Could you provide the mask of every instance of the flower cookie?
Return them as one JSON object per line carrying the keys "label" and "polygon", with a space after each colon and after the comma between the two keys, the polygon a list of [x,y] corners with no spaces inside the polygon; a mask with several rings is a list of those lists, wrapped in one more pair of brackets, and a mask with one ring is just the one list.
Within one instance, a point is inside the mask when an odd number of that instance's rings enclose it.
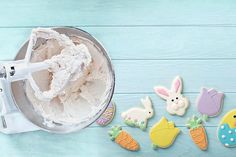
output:
{"label": "flower cookie", "polygon": [[202,88],[202,90],[199,97],[197,101],[197,105],[198,111],[202,114],[203,114],[207,115],[211,117],[217,116],[220,112],[222,108],[224,96],[224,94],[220,92],[218,92],[214,89],[210,89]]}
{"label": "flower cookie", "polygon": [[205,114],[203,117],[199,118],[195,116],[192,116],[194,117],[188,119],[186,126],[190,129],[189,132],[192,139],[195,144],[202,150],[206,150],[208,147],[208,141],[206,132],[204,126],[203,127],[202,122],[207,120],[207,116]]}
{"label": "flower cookie", "polygon": [[162,117],[160,121],[153,126],[150,130],[150,138],[154,149],[159,147],[162,148],[167,148],[171,146],[180,132],[180,129],[176,127],[175,128],[174,122],[170,122],[164,117]]}
{"label": "flower cookie", "polygon": [[115,110],[116,110],[115,104],[114,102],[110,102],[107,108],[104,112],[96,121],[97,124],[101,126],[105,126],[109,124],[113,119],[115,114]]}
{"label": "flower cookie", "polygon": [[226,147],[236,147],[236,109],[232,109],[234,110],[229,111],[222,119],[218,128],[218,138],[221,143]]}
{"label": "flower cookie", "polygon": [[143,99],[141,99],[142,105],[143,103],[144,108],[137,108],[139,107],[132,108],[122,113],[121,116],[124,120],[124,122],[128,125],[133,127],[137,127],[143,130],[145,130],[147,126],[147,120],[151,118],[154,114],[153,108],[152,107],[152,103],[149,97],[148,96]]}
{"label": "flower cookie", "polygon": [[185,112],[189,105],[189,103],[188,99],[181,94],[182,90],[182,81],[180,77],[181,76],[177,76],[173,81],[171,88],[171,90],[169,90],[166,88],[162,86],[158,86],[154,87],[154,89],[157,95],[158,95],[162,98],[166,100],[167,105],[166,108],[169,113],[175,115],[182,116],[186,113]]}
{"label": "flower cookie", "polygon": [[136,151],[140,149],[139,144],[136,140],[134,140],[132,136],[125,131],[119,126],[113,126],[109,132],[109,133],[111,140],[115,141],[118,144],[123,148],[124,148],[131,151]]}

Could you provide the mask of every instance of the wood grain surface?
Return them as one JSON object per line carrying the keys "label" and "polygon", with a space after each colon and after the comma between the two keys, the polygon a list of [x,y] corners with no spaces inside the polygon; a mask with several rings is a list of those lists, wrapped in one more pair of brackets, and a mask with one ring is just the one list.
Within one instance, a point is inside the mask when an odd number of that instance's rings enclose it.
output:
{"label": "wood grain surface", "polygon": [[[20,0],[0,0],[0,60],[12,60],[21,46],[27,39],[33,27],[74,26],[89,32],[99,40],[108,51],[115,69],[116,77],[116,87],[114,97],[117,107],[117,112],[114,121],[106,127],[100,127],[95,124],[79,132],[66,135],[58,135],[40,131],[11,135],[0,134],[0,145],[1,157],[84,157],[88,156],[99,157],[122,157],[142,157],[153,156],[182,157],[186,156],[193,157],[199,156],[208,157],[213,157],[235,156],[236,148],[226,148],[220,144],[216,135],[218,123],[225,113],[236,107],[236,19],[236,2],[232,0],[197,0],[182,0],[178,1],[172,0],[119,0],[115,1],[107,0],[54,0]],[[198,149],[191,140],[187,128],[185,127],[186,119],[194,114],[198,115],[195,102],[202,87],[212,87],[225,93],[225,101],[222,113],[218,116],[209,120],[205,125],[209,140],[209,148],[206,152]],[[161,100],[153,91],[153,86],[160,85],[170,87],[172,80],[177,75],[182,76],[184,84],[184,95],[190,99],[191,105],[184,117],[170,116],[166,111],[165,101]],[[159,120],[162,116],[166,116],[169,120],[173,120],[182,131],[171,148],[154,150],[151,147],[148,131],[151,126]],[[155,110],[155,116],[149,121],[148,130],[144,132],[136,128],[132,128],[125,125],[122,120],[120,114],[131,107],[141,106],[140,99],[147,95],[152,98]],[[141,150],[137,152],[130,152],[121,148],[109,139],[107,132],[111,126],[120,123],[140,144]]]}

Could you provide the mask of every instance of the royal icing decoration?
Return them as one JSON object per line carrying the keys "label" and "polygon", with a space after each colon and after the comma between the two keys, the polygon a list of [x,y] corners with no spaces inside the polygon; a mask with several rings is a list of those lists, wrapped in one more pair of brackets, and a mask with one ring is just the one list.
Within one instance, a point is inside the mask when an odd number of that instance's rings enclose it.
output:
{"label": "royal icing decoration", "polygon": [[199,118],[195,116],[192,116],[194,117],[188,119],[186,126],[189,128],[189,132],[190,136],[195,144],[202,150],[206,150],[208,147],[208,140],[206,132],[204,126],[202,125],[203,121],[206,121],[207,120],[207,116],[205,115],[200,118]]}
{"label": "royal icing decoration", "polygon": [[233,109],[225,115],[222,119],[218,128],[218,138],[221,143],[226,147],[236,147],[236,109]]}
{"label": "royal icing decoration", "polygon": [[179,116],[181,116],[185,114],[185,112],[189,105],[189,103],[188,99],[181,94],[182,90],[182,81],[180,77],[178,75],[173,81],[171,88],[171,90],[169,90],[166,88],[162,86],[158,86],[154,87],[154,89],[157,95],[158,95],[162,98],[166,100],[167,105],[166,108],[169,113],[174,115],[175,114]]}
{"label": "royal icing decoration", "polygon": [[96,120],[96,123],[101,126],[105,126],[109,124],[113,119],[115,114],[115,110],[116,110],[115,104],[114,102],[110,102],[107,108],[104,112],[99,118],[99,119]]}
{"label": "royal icing decoration", "polygon": [[133,138],[130,134],[123,130],[122,129],[120,126],[113,126],[109,132],[110,139],[114,141],[121,146],[121,147],[131,151],[136,151],[140,149],[139,143],[135,140]]}
{"label": "royal icing decoration", "polygon": [[164,117],[162,117],[160,121],[153,126],[150,130],[150,138],[154,149],[159,147],[160,148],[167,148],[172,145],[176,138],[180,132],[180,129],[176,127],[175,128],[174,122],[170,122]]}
{"label": "royal icing decoration", "polygon": [[220,112],[222,108],[224,96],[224,94],[220,92],[218,92],[214,89],[210,89],[202,88],[202,90],[199,97],[197,101],[197,105],[198,111],[202,114],[204,114],[210,116],[210,117],[217,116]]}
{"label": "royal icing decoration", "polygon": [[147,126],[147,120],[151,118],[154,114],[153,108],[152,107],[152,103],[149,97],[148,96],[143,99],[141,99],[142,105],[145,107],[143,108],[137,108],[139,107],[132,108],[122,113],[121,116],[126,124],[133,127],[137,127],[143,130],[145,130]]}

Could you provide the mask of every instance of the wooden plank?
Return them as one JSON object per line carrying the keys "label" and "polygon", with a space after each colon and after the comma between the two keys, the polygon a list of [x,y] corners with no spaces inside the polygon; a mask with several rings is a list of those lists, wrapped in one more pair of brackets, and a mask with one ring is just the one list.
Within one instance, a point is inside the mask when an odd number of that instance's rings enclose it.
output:
{"label": "wooden plank", "polygon": [[[96,37],[104,46],[108,51],[113,60],[141,59],[145,60],[149,59],[154,60],[176,60],[178,59],[191,60],[202,59],[200,60],[215,59],[236,59],[236,47],[235,45],[236,27],[230,27],[226,29],[225,27],[150,27],[152,28],[144,27],[82,27],[82,29],[86,30]],[[15,55],[20,47],[26,40],[30,34],[31,28],[0,28],[0,44],[1,42],[0,53],[1,59],[12,59]]]}
{"label": "wooden plank", "polygon": [[184,92],[186,93],[199,92],[201,87],[206,87],[215,88],[221,91],[226,92],[235,92],[236,86],[235,81],[236,77],[233,73],[234,69],[235,71],[236,64],[235,60],[137,60],[114,60],[113,63],[115,68],[116,76],[116,93],[153,93],[153,87],[156,85],[162,85],[170,88],[172,81],[176,75],[182,76],[184,84]]}
{"label": "wooden plank", "polygon": [[234,0],[226,0],[222,1],[206,0],[191,1],[187,0],[176,1],[170,0],[154,0],[150,1],[140,0],[138,2],[133,0],[131,1],[103,1],[97,0],[75,1],[71,1],[69,2],[65,0],[55,1],[46,0],[42,1],[32,0],[23,0],[19,1],[15,0],[8,1],[6,0],[2,0],[0,7],[0,26],[3,27],[28,26],[44,26],[67,25],[91,25],[89,26],[98,25],[106,25],[110,26],[117,25],[159,25],[192,25],[231,24],[236,24],[235,15],[235,5]]}
{"label": "wooden plank", "polygon": [[206,151],[202,151],[194,145],[190,138],[188,134],[188,130],[181,127],[182,132],[177,138],[175,142],[171,147],[167,149],[163,149],[153,150],[151,147],[151,141],[150,143],[148,132],[143,132],[139,130],[128,127],[122,128],[129,132],[140,143],[141,149],[139,152],[132,152],[125,150],[121,148],[110,140],[107,134],[109,128],[105,127],[105,128],[96,127],[94,128],[88,128],[80,132],[71,134],[63,135],[51,134],[44,132],[34,132],[22,134],[16,134],[11,136],[0,134],[0,138],[1,150],[5,150],[1,152],[1,157],[15,156],[19,157],[32,156],[42,156],[46,157],[57,156],[65,156],[69,157],[80,156],[89,156],[98,157],[102,156],[107,157],[112,155],[114,157],[127,156],[125,157],[142,156],[154,156],[158,155],[165,156],[170,156],[171,154],[175,154],[175,156],[188,156],[192,157],[201,156],[209,157],[216,156],[223,156],[226,154],[236,154],[236,149],[225,148],[225,147],[221,145],[216,136],[216,127],[208,127],[206,130],[208,134],[209,144],[209,149]]}
{"label": "wooden plank", "polygon": [[[165,101],[160,98],[155,94],[115,94],[113,98],[114,102],[115,102],[117,107],[116,109],[116,113],[115,117],[112,122],[109,126],[115,125],[119,125],[126,126],[123,121],[121,117],[121,113],[133,107],[143,107],[140,101],[140,99],[148,95],[152,100],[155,114],[153,118],[149,120],[148,126],[151,126],[160,120],[162,116],[164,116],[169,120],[170,120],[174,121],[177,126],[179,126],[184,127],[188,118],[193,116],[194,115],[200,116],[201,114],[197,111],[196,101],[199,94],[186,94],[186,97],[188,97],[190,101],[190,106],[186,112],[186,113],[183,117],[170,115],[166,110],[166,105]],[[234,93],[226,93],[225,95],[224,104],[222,110],[218,116],[209,119],[205,124],[205,126],[215,126],[217,127],[222,117],[229,111],[236,108],[236,94]],[[96,122],[91,126],[97,126]]]}

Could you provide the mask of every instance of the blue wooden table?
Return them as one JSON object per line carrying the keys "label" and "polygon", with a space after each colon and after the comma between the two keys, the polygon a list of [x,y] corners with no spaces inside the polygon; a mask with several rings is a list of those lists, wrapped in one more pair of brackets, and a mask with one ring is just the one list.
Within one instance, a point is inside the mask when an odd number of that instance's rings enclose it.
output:
{"label": "blue wooden table", "polygon": [[[235,0],[178,0],[157,0],[153,1],[139,0],[118,0],[114,1],[108,0],[54,0],[0,0],[0,56],[1,60],[13,59],[20,47],[29,35],[32,28],[40,26],[74,26],[88,31],[104,44],[112,59],[115,69],[117,79],[114,100],[117,105],[117,113],[112,123],[108,126],[103,128],[94,124],[88,128],[76,133],[65,135],[52,134],[41,131],[11,135],[0,134],[0,157],[81,157],[85,156],[106,157],[161,156],[187,156],[191,157],[202,156],[232,156],[236,154],[236,148],[225,148],[217,141],[216,131],[219,121],[226,112],[236,107],[236,4]],[[148,131],[144,132],[138,129],[127,127],[121,120],[120,113],[130,107],[139,105],[139,99],[148,94],[153,101],[156,114],[149,124],[149,128],[163,116],[166,116],[169,120],[173,120],[182,131],[172,147],[168,149],[159,149],[155,151],[151,148]],[[205,124],[209,140],[209,149],[205,151],[199,150],[192,142],[185,127],[186,118],[197,113],[195,100],[202,86],[213,87],[225,93],[225,101],[222,113],[217,118],[212,118]],[[191,105],[184,117],[171,116],[166,111],[164,101],[154,94],[152,86],[160,84],[168,87],[175,75],[182,75],[184,82],[184,94],[190,98]],[[141,148],[140,152],[128,152],[109,140],[107,131],[113,124],[120,124],[140,142]]]}

